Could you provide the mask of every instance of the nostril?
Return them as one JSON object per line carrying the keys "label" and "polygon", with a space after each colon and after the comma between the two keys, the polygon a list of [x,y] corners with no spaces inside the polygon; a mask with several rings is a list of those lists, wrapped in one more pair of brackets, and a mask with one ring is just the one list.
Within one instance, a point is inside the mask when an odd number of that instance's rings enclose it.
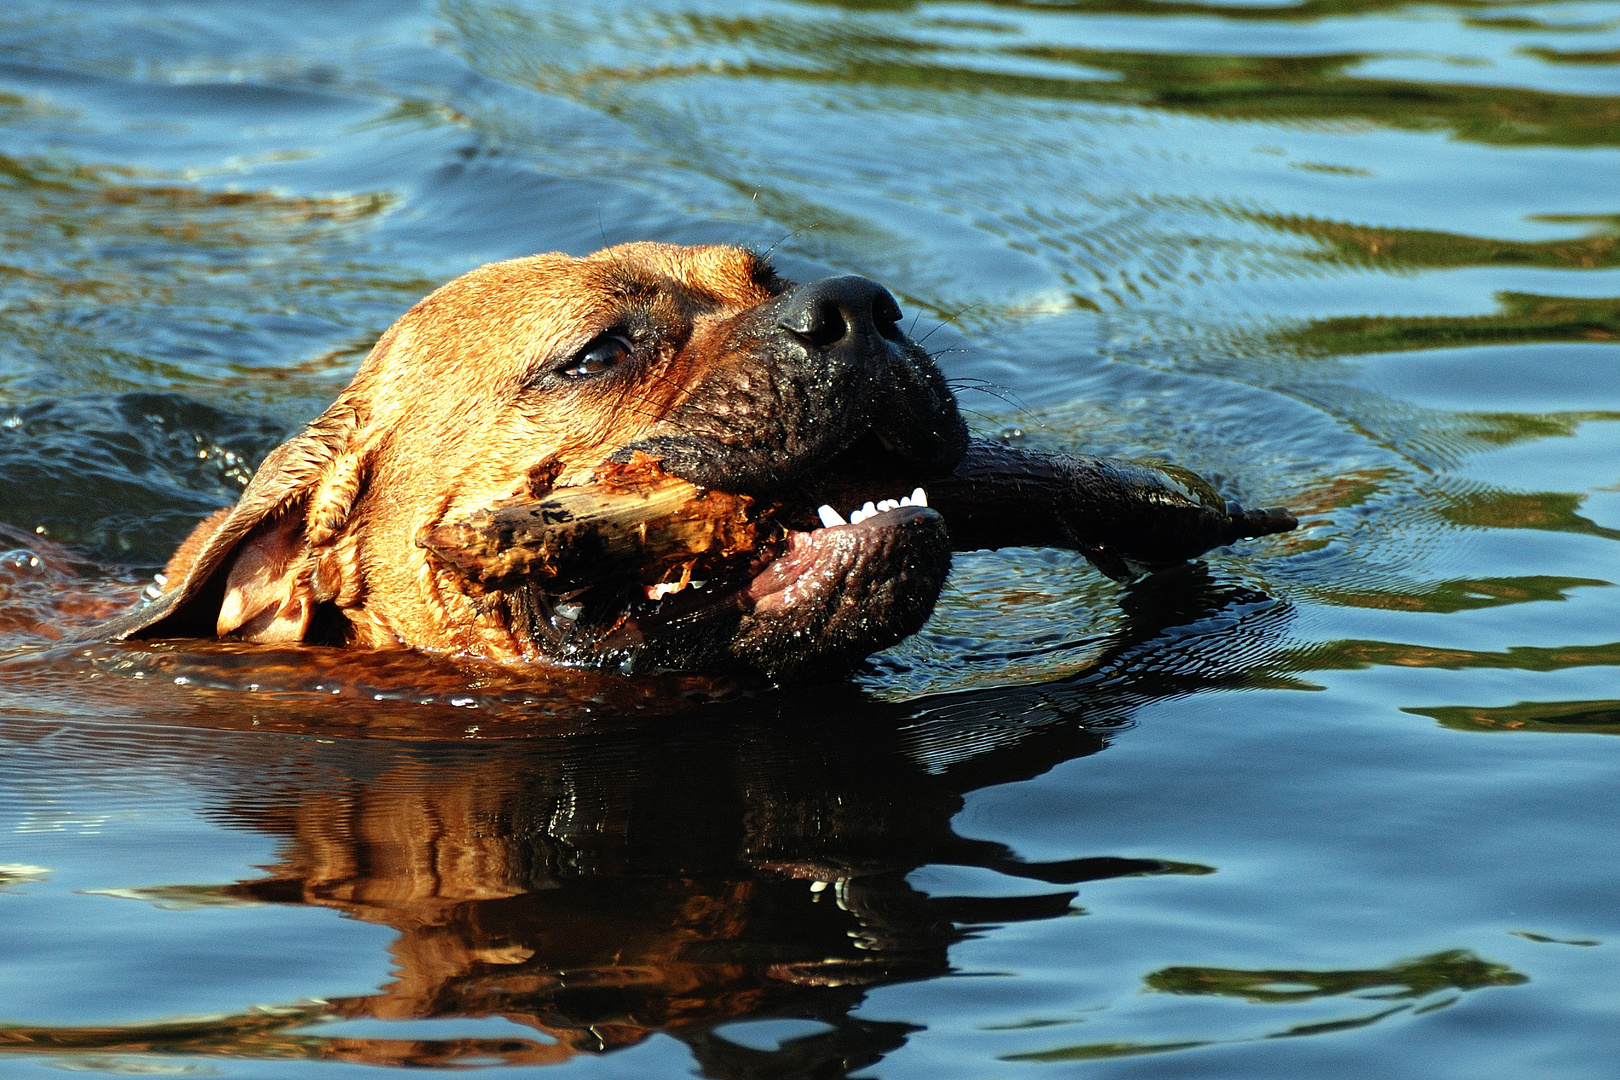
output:
{"label": "nostril", "polygon": [[815,348],[827,348],[843,340],[849,333],[848,325],[838,304],[830,298],[820,298],[812,307],[808,323],[804,329],[794,331],[805,343]]}
{"label": "nostril", "polygon": [[892,341],[902,340],[904,335],[898,326],[903,314],[894,298],[885,290],[880,289],[874,298],[872,310],[872,321],[880,336]]}

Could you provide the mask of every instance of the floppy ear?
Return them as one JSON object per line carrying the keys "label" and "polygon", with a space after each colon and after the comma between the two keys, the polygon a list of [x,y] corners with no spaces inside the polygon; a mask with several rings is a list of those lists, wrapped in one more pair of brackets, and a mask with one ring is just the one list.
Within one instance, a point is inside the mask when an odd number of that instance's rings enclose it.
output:
{"label": "floppy ear", "polygon": [[225,592],[216,617],[215,632],[221,636],[239,631],[241,639],[262,643],[296,642],[302,640],[309,627],[315,604],[312,567],[304,535],[304,515],[297,508],[260,522],[229,556]]}
{"label": "floppy ear", "polygon": [[363,486],[369,453],[357,437],[362,419],[356,409],[341,399],[298,435],[275,449],[260,466],[235,507],[220,511],[201,523],[170,560],[165,591],[149,603],[95,628],[95,640],[121,640],[131,637],[216,636],[235,632],[243,640],[269,643],[302,640],[319,601],[332,598],[334,582],[322,589],[313,554],[339,532]]}

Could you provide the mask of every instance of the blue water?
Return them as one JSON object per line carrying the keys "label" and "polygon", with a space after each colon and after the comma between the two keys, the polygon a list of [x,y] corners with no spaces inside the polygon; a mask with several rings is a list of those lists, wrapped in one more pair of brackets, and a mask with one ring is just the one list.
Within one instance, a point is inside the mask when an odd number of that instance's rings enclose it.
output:
{"label": "blue water", "polygon": [[[0,11],[0,1076],[72,1071],[255,1077],[373,1075],[378,1067],[708,1077],[1612,1077],[1616,1071],[1620,748],[1620,3],[775,2],[91,3],[13,0]],[[127,605],[196,519],[235,496],[264,452],[331,401],[378,333],[436,283],[493,259],[638,239],[772,245],[788,276],[863,273],[891,287],[955,384],[974,429],[1035,448],[1164,457],[1203,472],[1244,504],[1294,507],[1305,527],[1127,587],[1059,551],[963,555],[930,625],[841,685],[763,695],[705,678],[505,675],[467,663],[225,648],[56,647],[57,632]]]}

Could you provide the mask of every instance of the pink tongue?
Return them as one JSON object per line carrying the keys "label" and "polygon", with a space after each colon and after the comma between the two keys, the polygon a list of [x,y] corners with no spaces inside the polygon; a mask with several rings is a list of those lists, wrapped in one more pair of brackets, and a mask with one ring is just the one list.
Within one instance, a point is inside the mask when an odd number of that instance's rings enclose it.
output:
{"label": "pink tongue", "polygon": [[866,561],[881,556],[884,549],[896,541],[899,532],[915,518],[931,513],[923,508],[903,507],[857,524],[818,529],[813,532],[789,532],[786,549],[750,582],[747,592],[758,610],[768,611],[791,606],[812,595],[832,593]]}
{"label": "pink tongue", "polygon": [[791,605],[795,598],[790,590],[821,560],[822,536],[831,539],[836,535],[827,530],[819,530],[815,533],[789,531],[787,548],[749,583],[747,593],[758,607],[772,608]]}

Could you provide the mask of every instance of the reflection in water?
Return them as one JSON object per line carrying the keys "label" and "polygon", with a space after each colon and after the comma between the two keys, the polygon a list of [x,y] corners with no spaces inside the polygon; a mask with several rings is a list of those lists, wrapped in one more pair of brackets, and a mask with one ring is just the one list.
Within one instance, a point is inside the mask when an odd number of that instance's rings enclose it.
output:
{"label": "reflection in water", "polygon": [[[1321,55],[1247,55],[1095,49],[1073,45],[1008,45],[991,31],[969,44],[925,32],[907,32],[892,23],[691,15],[681,20],[623,14],[658,35],[658,57],[637,69],[618,57],[615,68],[584,68],[565,78],[564,85],[601,103],[613,93],[601,83],[633,84],[652,79],[710,78],[715,73],[818,84],[856,84],[900,91],[993,92],[1030,99],[1125,105],[1226,120],[1267,121],[1355,121],[1415,131],[1449,130],[1458,138],[1507,146],[1614,146],[1620,126],[1620,103],[1615,98],[1466,83],[1447,84],[1361,76],[1350,71],[1380,57],[1372,51]],[[475,46],[484,57],[511,64],[514,56],[491,39],[496,32],[541,33],[541,19],[516,5],[454,5],[459,30],[478,39]],[[719,44],[748,51],[744,64],[691,56],[688,51]],[[1315,18],[1292,5],[1266,7],[1264,18]],[[1034,73],[1022,59],[1071,67],[1072,74]],[[552,14],[556,30],[569,25],[579,40],[586,26]],[[1177,3],[1149,3],[1154,13],[1173,16]],[[1244,10],[1220,7],[1221,17]]]}
{"label": "reflection in water", "polygon": [[[376,1064],[583,1063],[603,1049],[679,1041],[714,1076],[914,1075],[956,1079],[1206,1045],[1233,1075],[1383,1075],[1490,1074],[1502,1044],[1602,1072],[1613,1042],[1589,1006],[1611,987],[1611,739],[1478,738],[1446,732],[1614,733],[1616,479],[1611,355],[1620,345],[1615,3],[1089,0],[651,2],[516,0],[87,4],[0,4],[0,736],[4,810],[23,826],[0,852],[0,917],[7,919],[1,1068],[312,1075],[299,1059]],[[943,358],[981,432],[1015,426],[1040,447],[1176,456],[1247,502],[1297,505],[1310,527],[1191,572],[1123,590],[1078,562],[1031,551],[966,557],[932,624],[847,686],[791,696],[721,679],[509,672],[431,657],[165,644],[60,650],[55,637],[129,602],[196,518],[234,497],[259,455],[328,402],[377,332],[437,282],[492,258],[646,238],[774,244],[789,274],[867,273],[896,290],[906,309],[962,328]],[[284,918],[332,952],[320,974],[246,962],[189,998],[204,923],[273,936]],[[150,877],[139,860],[200,800],[217,828]],[[108,804],[126,807],[115,857],[76,830]],[[164,1004],[126,1010],[133,970],[164,980]],[[373,991],[377,938],[393,941],[394,981]],[[1140,717],[1144,729],[1106,756],[1056,769],[1099,748]],[[962,819],[1008,807],[983,844]],[[97,957],[107,911],[133,928]],[[941,878],[1008,895],[928,895]],[[1404,1021],[1457,1002],[1440,1024]]]}
{"label": "reflection in water", "polygon": [[[1029,864],[998,843],[961,838],[951,827],[968,791],[1031,777],[1102,748],[1139,702],[1261,678],[1287,609],[1192,570],[1137,585],[1125,594],[1126,627],[1082,679],[885,706],[843,686],[768,696],[710,686],[720,699],[693,712],[698,680],[604,680],[595,695],[635,693],[641,709],[606,700],[603,720],[564,722],[561,700],[581,701],[581,686],[563,683],[548,727],[535,688],[489,682],[476,710],[435,710],[421,697],[379,702],[368,712],[311,704],[328,691],[431,685],[432,661],[412,655],[344,664],[345,654],[283,659],[276,650],[106,651],[108,675],[132,657],[153,680],[118,679],[112,697],[146,694],[148,723],[160,699],[172,723],[299,733],[409,736],[415,745],[364,740],[337,745],[315,765],[298,755],[266,761],[266,746],[208,780],[210,815],[281,841],[264,877],[227,884],[185,883],[97,891],[174,910],[258,904],[316,905],[392,929],[394,980],[375,993],[269,1006],[231,1015],[109,1027],[0,1027],[0,1051],[98,1062],[106,1054],[324,1060],[393,1065],[547,1064],[633,1045],[660,1031],[684,1041],[708,1076],[847,1076],[902,1046],[915,1026],[851,1016],[871,988],[947,974],[950,946],[986,927],[1069,916],[1079,883],[1128,876],[1210,874],[1211,866],[1101,854]],[[1523,981],[1523,976],[1458,952],[1370,971],[1242,971],[1175,967],[1147,976],[1148,989],[1280,1003],[1337,995],[1404,999]],[[925,865],[976,867],[1027,883],[1012,896],[937,896],[918,891],[907,875]],[[733,1020],[790,1017],[826,1025],[773,1050],[740,1045],[719,1029]],[[1093,1043],[1017,1056],[1018,1060],[1071,1061],[1188,1049],[1211,1039],[1151,1043]],[[81,673],[77,654],[10,664],[24,693]],[[87,729],[71,745],[81,761],[126,753],[124,733]],[[1406,1004],[1370,1015],[1294,1026],[1273,1036],[1336,1031],[1412,1008]],[[464,735],[475,714],[485,737],[543,735],[517,742],[421,742]],[[394,1034],[356,1021],[437,1021],[446,1027]],[[512,1026],[493,1035],[457,1031],[457,1022],[500,1016]],[[174,769],[190,771],[188,749],[170,746]],[[258,685],[251,711],[241,710],[242,681]],[[451,681],[476,682],[452,665]]]}
{"label": "reflection in water", "polygon": [[1282,232],[1311,237],[1324,246],[1311,257],[1340,265],[1381,267],[1398,271],[1476,266],[1534,267],[1561,269],[1609,269],[1620,265],[1620,215],[1570,217],[1543,215],[1541,221],[1600,225],[1599,231],[1580,238],[1525,241],[1470,236],[1444,232],[1353,224],[1321,219],[1250,213],[1245,217]]}
{"label": "reflection in water", "polygon": [[[1259,1038],[1283,1038],[1325,1034],[1368,1026],[1398,1014],[1430,1012],[1456,1003],[1461,993],[1486,987],[1522,985],[1528,978],[1501,964],[1487,962],[1465,951],[1454,950],[1393,964],[1385,968],[1357,970],[1251,970],[1204,967],[1173,967],[1153,973],[1145,978],[1146,989],[1170,994],[1237,998],[1254,1004],[1291,1004],[1329,997],[1350,997],[1358,1000],[1407,1002],[1350,1017],[1294,1025],[1267,1033]],[[1187,1049],[1238,1040],[1222,1039],[1149,1044],[1116,1042],[1083,1044],[1009,1056],[1005,1060],[1055,1063],[1120,1057]]]}
{"label": "reflection in water", "polygon": [[[1620,700],[1521,702],[1511,706],[1489,708],[1464,706],[1410,707],[1403,710],[1408,713],[1432,717],[1445,727],[1463,731],[1518,731],[1620,734]],[[1614,653],[1620,652],[1620,646],[1608,646],[1608,663],[1615,663]]]}
{"label": "reflection in water", "polygon": [[1620,336],[1620,299],[1549,296],[1503,291],[1496,296],[1498,311],[1490,315],[1398,317],[1394,316],[1356,316],[1317,320],[1287,334],[1284,339],[1305,350],[1336,355],[1351,355],[1463,346],[1558,341],[1611,341]]}
{"label": "reflection in water", "polygon": [[1284,667],[1292,666],[1299,671],[1353,670],[1374,666],[1395,666],[1454,670],[1477,669],[1545,672],[1592,666],[1613,666],[1620,662],[1620,642],[1589,646],[1540,647],[1517,646],[1502,652],[1454,649],[1376,641],[1349,640],[1315,644],[1282,662]]}
{"label": "reflection in water", "polygon": [[1324,598],[1338,604],[1387,610],[1446,614],[1514,604],[1566,600],[1568,591],[1583,587],[1602,587],[1611,584],[1601,579],[1577,578],[1535,575],[1527,577],[1455,580],[1434,582],[1425,591],[1401,594],[1384,591],[1358,592],[1346,589],[1324,594]]}
{"label": "reflection in water", "polygon": [[1146,977],[1149,989],[1168,993],[1229,996],[1259,1003],[1280,1003],[1351,994],[1370,1000],[1397,1000],[1423,997],[1442,990],[1471,990],[1486,986],[1519,985],[1527,980],[1500,964],[1488,963],[1464,951],[1448,951],[1377,969],[1326,971],[1290,970],[1251,970],[1188,967],[1168,968]]}
{"label": "reflection in water", "polygon": [[[544,1063],[625,1046],[662,1031],[685,1041],[711,1076],[841,1075],[874,1062],[905,1041],[910,1025],[853,1019],[849,1013],[872,987],[946,974],[949,948],[979,927],[1068,916],[1078,883],[1128,876],[1212,873],[1212,867],[1107,853],[1028,864],[999,843],[961,838],[951,826],[968,790],[1029,778],[1101,748],[1139,702],[1241,681],[1288,614],[1274,602],[1192,571],[1138,585],[1126,594],[1127,627],[1083,679],[887,706],[842,686],[742,699],[639,722],[628,707],[524,741],[401,744],[364,740],[335,745],[314,767],[306,756],[265,763],[265,747],[209,782],[210,815],[281,840],[266,877],[229,884],[183,883],[100,892],[180,910],[245,903],[315,905],[394,929],[394,981],[374,994],[279,1006],[224,1017],[111,1027],[0,1028],[0,1053],[147,1053],[336,1059],[377,1064]],[[390,1021],[498,1016],[533,1030],[535,1037],[403,1039],[323,1032],[317,1022],[367,1018]],[[912,870],[934,864],[982,868],[1027,884],[1011,896],[929,896],[907,882]],[[714,1029],[737,1018],[813,1018],[831,1027],[766,1052],[736,1045]],[[278,729],[331,735],[334,725],[297,693],[284,699],[262,687],[250,715]],[[183,723],[243,727],[241,693],[183,689],[197,696]],[[283,675],[272,654],[230,654],[219,672],[271,681]],[[123,753],[120,729],[87,729],[72,745],[81,761]],[[498,701],[433,727],[430,708],[415,704],[416,737],[451,736]],[[172,679],[120,684],[122,696],[151,690],[176,704]],[[31,668],[30,679],[76,678],[78,667]],[[657,704],[646,680],[615,679]],[[375,734],[388,734],[391,713],[380,709]],[[544,730],[531,706],[524,734]],[[190,771],[183,745],[172,767]]]}
{"label": "reflection in water", "polygon": [[[1613,146],[1620,137],[1620,103],[1613,97],[1554,93],[1508,86],[1425,83],[1351,75],[1349,70],[1375,58],[1376,54],[1284,56],[1192,55],[1151,52],[1135,53],[1049,46],[1014,50],[1028,56],[1066,62],[1119,75],[1110,81],[1051,80],[1045,88],[1051,96],[1149,105],[1165,111],[1248,121],[1359,121],[1419,131],[1446,128],[1460,139],[1500,145]],[[1018,85],[1005,88],[1044,97],[1037,88]],[[948,86],[949,77],[941,74],[932,80]]]}
{"label": "reflection in water", "polygon": [[[1255,973],[1239,968],[1169,968],[1145,977],[1146,988],[1159,993],[1212,997],[1234,997],[1255,1004],[1296,1004],[1321,997],[1350,997],[1359,1001],[1406,1001],[1398,1006],[1382,1007],[1357,1015],[1294,1025],[1265,1033],[1258,1038],[1295,1038],[1363,1028],[1402,1013],[1420,1014],[1455,1005],[1460,992],[1495,986],[1519,986],[1530,981],[1501,963],[1490,963],[1460,949],[1393,964],[1389,967],[1314,973],[1307,970],[1269,970]],[[1061,1062],[1126,1057],[1244,1041],[1245,1040],[1189,1040],[1176,1043],[1085,1043],[1023,1054],[1010,1054],[1004,1061]]]}
{"label": "reflection in water", "polygon": [[[193,396],[253,403],[301,419],[343,385],[375,335],[397,311],[434,283],[359,259],[354,241],[388,212],[393,198],[386,194],[292,198],[265,191],[213,191],[117,168],[0,156],[0,338],[7,360],[0,372],[0,396],[8,405],[71,394],[184,389]],[[289,339],[315,355],[297,366],[286,362]]]}
{"label": "reflection in water", "polygon": [[1620,65],[1620,50],[1563,50],[1531,46],[1521,50],[1526,54],[1551,63],[1582,65]]}
{"label": "reflection in water", "polygon": [[[1006,43],[991,24],[980,35],[945,35],[878,21],[719,16],[693,13],[677,20],[639,12],[615,13],[620,26],[591,25],[572,13],[535,13],[520,4],[457,2],[450,7],[451,17],[482,60],[511,78],[527,77],[605,105],[628,85],[653,80],[711,78],[715,75],[950,94],[993,92],[1028,99],[1122,105],[1219,119],[1280,122],[1361,122],[1418,131],[1444,129],[1467,141],[1510,146],[1613,146],[1620,130],[1620,104],[1614,97],[1553,92],[1502,85],[1426,82],[1351,74],[1353,69],[1380,57],[1373,51],[1306,55],[1226,55]],[[641,47],[643,65],[619,54],[611,67],[542,68],[534,59],[547,54],[543,44],[520,53],[508,39],[559,34],[569,42],[608,37],[634,38],[633,26],[658,48]],[[1304,4],[1264,8],[1264,19],[1312,18]],[[1187,5],[1150,3],[1140,7],[1168,16]],[[742,62],[715,56],[717,46],[747,54]],[[1242,15],[1245,9],[1221,5],[1220,16]],[[1050,61],[1050,66],[1032,72],[1027,61]],[[1049,12],[1063,5],[1029,5]]]}
{"label": "reflection in water", "polygon": [[1493,491],[1480,491],[1457,495],[1441,509],[1442,516],[1455,524],[1487,528],[1535,529],[1588,535],[1612,540],[1620,539],[1620,531],[1600,526],[1576,512],[1585,500],[1585,496],[1563,493],[1516,493]]}

